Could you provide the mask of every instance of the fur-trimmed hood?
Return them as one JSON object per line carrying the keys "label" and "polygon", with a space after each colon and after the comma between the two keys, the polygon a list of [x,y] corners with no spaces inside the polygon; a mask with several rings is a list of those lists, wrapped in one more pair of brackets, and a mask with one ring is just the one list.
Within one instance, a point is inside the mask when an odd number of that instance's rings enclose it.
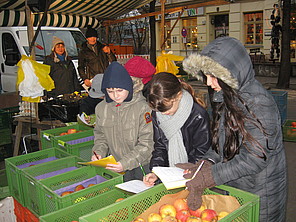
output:
{"label": "fur-trimmed hood", "polygon": [[183,67],[186,72],[201,80],[202,75],[201,71],[206,74],[208,73],[220,79],[231,87],[235,89],[239,89],[255,76],[252,63],[248,54],[244,46],[237,39],[229,37],[221,37],[216,39],[210,43],[204,48],[200,54],[193,54],[191,55],[183,61]]}

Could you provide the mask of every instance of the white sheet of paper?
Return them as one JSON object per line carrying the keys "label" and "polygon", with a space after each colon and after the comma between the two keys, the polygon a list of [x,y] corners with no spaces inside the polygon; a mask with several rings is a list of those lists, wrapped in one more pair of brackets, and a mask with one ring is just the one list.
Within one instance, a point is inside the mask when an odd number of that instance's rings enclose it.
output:
{"label": "white sheet of paper", "polygon": [[132,180],[121,184],[117,184],[116,187],[121,188],[119,189],[125,190],[129,192],[135,193],[139,193],[148,189],[152,187],[150,187],[146,186],[143,181],[139,180]]}

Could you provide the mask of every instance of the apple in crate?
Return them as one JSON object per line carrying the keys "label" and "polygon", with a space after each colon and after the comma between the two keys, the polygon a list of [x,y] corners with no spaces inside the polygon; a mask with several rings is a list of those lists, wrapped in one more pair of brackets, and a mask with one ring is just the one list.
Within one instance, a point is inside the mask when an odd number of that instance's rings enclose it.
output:
{"label": "apple in crate", "polygon": [[201,218],[193,216],[191,216],[187,218],[186,222],[202,222]]}
{"label": "apple in crate", "polygon": [[202,211],[206,209],[207,208],[203,205],[201,205],[201,207],[196,210],[193,210],[189,209],[190,214],[193,216],[197,217],[201,217],[201,215]]}
{"label": "apple in crate", "polygon": [[176,214],[177,212],[174,206],[170,204],[165,204],[161,206],[159,210],[159,213],[163,219],[164,218],[167,216],[177,217],[176,216]]}
{"label": "apple in crate", "polygon": [[221,211],[218,215],[218,220],[220,220],[228,215],[229,213],[225,211]]}
{"label": "apple in crate", "polygon": [[178,211],[176,215],[176,219],[178,219],[178,222],[186,222],[187,218],[191,215],[190,214],[189,210],[181,210],[179,211]]}
{"label": "apple in crate", "polygon": [[161,222],[162,218],[160,214],[156,213],[150,213],[148,217],[148,222]]}
{"label": "apple in crate", "polygon": [[77,185],[74,190],[75,191],[79,191],[83,189],[85,189],[85,187],[84,186],[80,184],[81,185]]}
{"label": "apple in crate", "polygon": [[115,202],[118,202],[125,199],[123,198],[118,198],[118,200],[117,198]]}
{"label": "apple in crate", "polygon": [[62,197],[67,195],[73,193],[73,191],[66,191],[61,194]]}
{"label": "apple in crate", "polygon": [[177,212],[181,210],[188,210],[188,208],[189,208],[187,203],[187,199],[183,198],[179,198],[175,200],[173,204],[173,205],[175,208]]}
{"label": "apple in crate", "polygon": [[143,218],[139,217],[135,219],[134,218],[133,222],[145,222],[145,220]]}
{"label": "apple in crate", "polygon": [[172,216],[167,216],[163,218],[162,218],[161,222],[178,222],[176,218]]}
{"label": "apple in crate", "polygon": [[76,133],[78,131],[75,129],[68,129],[67,133],[70,134]]}
{"label": "apple in crate", "polygon": [[203,222],[216,222],[218,220],[218,216],[215,210],[211,209],[207,209],[203,210],[201,214],[201,218]]}

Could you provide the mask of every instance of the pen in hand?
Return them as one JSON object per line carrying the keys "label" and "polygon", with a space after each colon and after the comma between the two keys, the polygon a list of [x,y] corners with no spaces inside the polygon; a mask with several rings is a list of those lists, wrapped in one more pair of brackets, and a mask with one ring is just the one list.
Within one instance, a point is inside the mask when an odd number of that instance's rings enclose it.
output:
{"label": "pen in hand", "polygon": [[96,152],[94,150],[93,152],[94,154],[99,161],[99,158]]}
{"label": "pen in hand", "polygon": [[143,174],[143,175],[145,178],[146,174],[141,163],[139,163],[139,165]]}

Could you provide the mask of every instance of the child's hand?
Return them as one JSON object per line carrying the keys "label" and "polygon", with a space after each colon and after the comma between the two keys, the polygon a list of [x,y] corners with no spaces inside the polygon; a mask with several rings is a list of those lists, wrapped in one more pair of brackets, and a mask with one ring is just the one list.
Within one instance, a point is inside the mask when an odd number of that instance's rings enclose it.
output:
{"label": "child's hand", "polygon": [[118,173],[123,172],[123,168],[121,163],[119,162],[116,163],[118,164],[107,164],[107,165],[106,169],[111,170]]}
{"label": "child's hand", "polygon": [[159,178],[153,173],[151,173],[147,174],[147,175],[143,177],[143,181],[145,185],[150,187],[155,185],[155,181]]}
{"label": "child's hand", "polygon": [[101,155],[93,155],[91,158],[92,161],[94,161],[98,160],[102,158]]}

